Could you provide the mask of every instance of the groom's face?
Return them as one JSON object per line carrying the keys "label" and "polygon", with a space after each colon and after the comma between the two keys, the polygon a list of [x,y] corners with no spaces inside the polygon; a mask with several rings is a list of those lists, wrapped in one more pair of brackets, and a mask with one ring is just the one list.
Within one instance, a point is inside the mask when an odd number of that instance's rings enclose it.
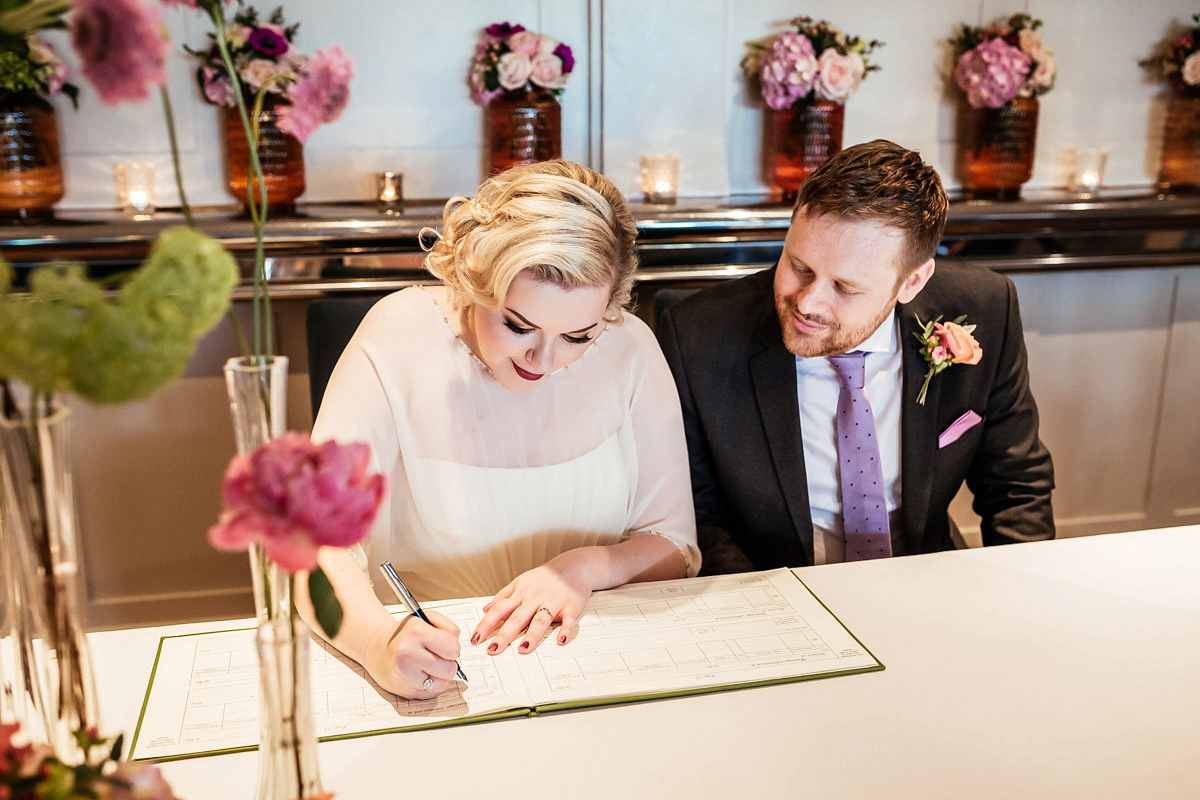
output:
{"label": "groom's face", "polygon": [[906,242],[903,230],[874,221],[842,219],[831,215],[810,217],[800,208],[791,224],[775,277],[775,301],[786,348],[800,357],[828,356],[853,350],[877,329],[897,303],[913,299],[934,269],[932,259],[902,281],[900,271]]}

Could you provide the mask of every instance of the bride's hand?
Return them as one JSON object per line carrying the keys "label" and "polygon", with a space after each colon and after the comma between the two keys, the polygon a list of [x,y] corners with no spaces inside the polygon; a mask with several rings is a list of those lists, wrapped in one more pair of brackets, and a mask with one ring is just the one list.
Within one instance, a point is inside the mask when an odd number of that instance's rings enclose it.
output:
{"label": "bride's hand", "polygon": [[525,632],[517,651],[521,653],[533,652],[554,621],[561,623],[555,639],[560,646],[572,640],[578,629],[578,620],[585,604],[597,582],[595,576],[602,572],[600,562],[605,556],[603,547],[585,547],[562,553],[542,566],[523,573],[500,591],[484,609],[485,614],[472,635],[471,644],[478,644],[491,636],[492,640],[487,649],[488,655],[498,655]]}
{"label": "bride's hand", "polygon": [[382,626],[374,631],[369,641],[363,665],[376,683],[388,691],[409,699],[427,699],[438,696],[454,683],[459,654],[458,628],[451,620],[434,611],[428,611],[432,626],[411,614],[396,624]]}

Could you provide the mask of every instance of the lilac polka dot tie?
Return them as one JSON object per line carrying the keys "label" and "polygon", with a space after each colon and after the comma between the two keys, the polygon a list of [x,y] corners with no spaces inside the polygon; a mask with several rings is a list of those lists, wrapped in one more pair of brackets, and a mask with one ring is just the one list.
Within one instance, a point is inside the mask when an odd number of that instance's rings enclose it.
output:
{"label": "lilac polka dot tie", "polygon": [[846,562],[892,556],[889,523],[875,422],[869,402],[864,392],[865,366],[865,352],[855,351],[828,358],[842,385],[837,408],[836,430]]}

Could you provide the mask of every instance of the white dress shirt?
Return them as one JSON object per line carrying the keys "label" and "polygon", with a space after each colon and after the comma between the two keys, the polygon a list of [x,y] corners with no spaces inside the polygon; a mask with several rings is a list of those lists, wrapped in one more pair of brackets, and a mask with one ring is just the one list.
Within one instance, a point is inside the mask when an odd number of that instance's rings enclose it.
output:
{"label": "white dress shirt", "polygon": [[[797,387],[809,500],[814,533],[811,555],[813,564],[844,562],[844,544],[835,429],[836,410],[842,385],[826,357],[804,358],[796,357]],[[900,429],[902,394],[902,354],[898,343],[899,329],[897,315],[893,311],[867,339],[853,350],[866,352],[864,390],[874,414],[891,532],[893,555],[901,555],[903,546],[900,487]]]}

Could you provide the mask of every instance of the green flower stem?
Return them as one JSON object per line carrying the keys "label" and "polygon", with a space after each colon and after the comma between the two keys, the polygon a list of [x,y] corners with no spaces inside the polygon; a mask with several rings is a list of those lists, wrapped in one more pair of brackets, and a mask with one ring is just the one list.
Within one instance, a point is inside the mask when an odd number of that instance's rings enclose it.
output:
{"label": "green flower stem", "polygon": [[[255,203],[250,181],[247,188],[248,207],[254,227],[256,240],[254,268],[253,314],[254,318],[253,345],[253,356],[260,357],[273,351],[270,301],[266,278],[263,243],[267,208],[265,183],[257,150],[257,119],[252,126],[244,99],[241,82],[229,51],[222,5],[217,2],[207,6],[216,30],[215,39],[223,62],[232,84],[235,101],[247,140],[251,170],[259,188],[259,205]],[[264,350],[264,332],[266,345]]]}
{"label": "green flower stem", "polygon": [[160,95],[164,112],[171,150],[174,174],[182,211],[189,227],[196,228],[195,222],[186,196],[182,174],[173,110],[168,91],[164,83],[160,88]]}

